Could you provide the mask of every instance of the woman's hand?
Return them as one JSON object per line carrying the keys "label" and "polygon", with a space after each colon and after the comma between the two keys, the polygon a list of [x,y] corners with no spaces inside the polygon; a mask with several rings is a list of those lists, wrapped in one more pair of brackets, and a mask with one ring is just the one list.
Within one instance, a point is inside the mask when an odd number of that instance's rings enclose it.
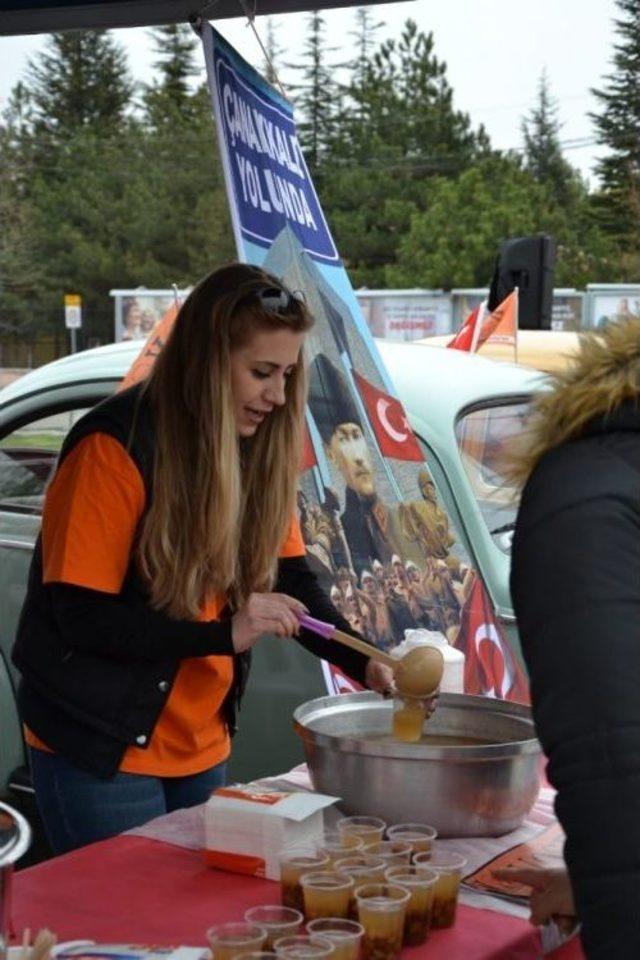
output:
{"label": "woman's hand", "polygon": [[306,607],[299,601],[285,594],[275,593],[251,593],[245,605],[232,617],[232,640],[235,652],[240,653],[252,647],[260,636],[265,633],[272,633],[280,637],[288,637],[299,634],[300,626],[300,616],[308,612]]}
{"label": "woman's hand", "polygon": [[[394,672],[390,667],[377,660],[370,658],[365,669],[365,682],[368,688],[381,694],[386,697],[392,696],[398,693],[395,683]],[[438,692],[434,696],[424,700],[425,708],[427,719],[435,712]]]}
{"label": "woman's hand", "polygon": [[536,925],[543,925],[553,920],[563,932],[569,932],[574,925],[576,912],[571,884],[567,870],[563,867],[543,867],[517,868],[494,869],[493,874],[499,879],[523,884],[532,887],[530,902],[531,914],[530,921]]}
{"label": "woman's hand", "polygon": [[365,682],[368,688],[383,695],[387,696],[395,693],[394,676],[393,669],[377,660],[369,658],[365,670]]}

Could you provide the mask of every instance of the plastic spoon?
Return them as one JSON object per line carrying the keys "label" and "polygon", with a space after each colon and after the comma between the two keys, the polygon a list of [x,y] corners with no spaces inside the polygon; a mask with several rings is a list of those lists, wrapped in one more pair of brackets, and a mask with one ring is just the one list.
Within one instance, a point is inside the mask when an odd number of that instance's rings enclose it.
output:
{"label": "plastic spoon", "polygon": [[441,680],[444,669],[444,659],[442,653],[434,646],[416,647],[399,660],[369,644],[340,630],[333,625],[316,619],[308,615],[303,615],[300,619],[300,625],[325,638],[334,640],[388,666],[393,670],[398,691],[402,694],[415,697],[427,698],[435,692]]}

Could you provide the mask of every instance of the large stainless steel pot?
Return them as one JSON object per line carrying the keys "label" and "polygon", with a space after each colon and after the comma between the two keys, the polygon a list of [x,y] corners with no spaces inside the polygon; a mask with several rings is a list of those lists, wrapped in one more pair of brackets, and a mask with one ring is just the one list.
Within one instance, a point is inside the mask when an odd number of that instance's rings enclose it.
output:
{"label": "large stainless steel pot", "polygon": [[29,825],[22,815],[9,806],[0,802],[0,960],[5,960],[6,956],[8,931],[10,915],[10,904],[11,882],[14,862],[18,860],[27,849],[31,838],[31,831]]}
{"label": "large stainless steel pot", "polygon": [[439,746],[396,742],[387,736],[391,731],[392,703],[371,692],[317,698],[298,707],[294,713],[294,726],[301,739],[314,788],[323,793],[342,797],[340,806],[346,813],[380,816],[388,823],[425,822],[437,827],[440,836],[499,836],[518,827],[538,794],[541,768],[541,748],[536,738],[530,709],[522,705],[480,697],[443,693],[426,732],[439,736],[478,738],[486,743],[468,746]]}

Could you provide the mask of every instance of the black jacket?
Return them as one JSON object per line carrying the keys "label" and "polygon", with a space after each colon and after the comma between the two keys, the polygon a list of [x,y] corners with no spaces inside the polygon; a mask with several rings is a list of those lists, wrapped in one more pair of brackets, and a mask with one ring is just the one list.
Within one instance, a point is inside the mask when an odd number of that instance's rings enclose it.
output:
{"label": "black jacket", "polygon": [[[171,689],[182,658],[217,654],[234,656],[229,615],[218,622],[177,621],[150,607],[144,586],[131,563],[119,596],[70,585],[42,583],[42,551],[40,537],[34,552],[27,591],[12,657],[22,676],[18,697],[23,720],[38,737],[73,763],[105,778],[115,774],[128,744],[146,748]],[[144,480],[147,508],[153,495],[151,482],[154,442],[153,417],[146,396],[136,387],[111,397],[80,420],[70,432],[61,450],[60,464],[82,438],[97,431],[112,435],[128,449]],[[304,557],[280,560],[277,590],[301,599],[315,617],[335,623],[340,629],[354,633],[320,588]],[[300,642],[314,654],[332,661],[359,682],[364,682],[365,656],[301,630]],[[250,661],[249,653],[234,657],[234,682],[222,708],[230,730],[234,732],[236,711],[246,683]]]}
{"label": "black jacket", "polygon": [[576,440],[548,450],[532,473],[523,493],[513,544],[511,586],[524,654],[530,673],[532,700],[537,731],[549,760],[548,777],[558,791],[556,811],[567,836],[566,855],[583,929],[583,940],[588,957],[600,960],[625,960],[640,957],[640,414],[634,405],[623,405],[608,416],[596,416]]}

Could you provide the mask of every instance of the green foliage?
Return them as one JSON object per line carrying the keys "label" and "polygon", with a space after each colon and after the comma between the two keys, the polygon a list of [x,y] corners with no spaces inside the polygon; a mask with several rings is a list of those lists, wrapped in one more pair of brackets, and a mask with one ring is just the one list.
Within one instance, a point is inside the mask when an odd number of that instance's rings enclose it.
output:
{"label": "green foliage", "polygon": [[[335,65],[321,15],[311,13],[294,91],[301,140],[329,221],[354,285],[452,287],[487,283],[501,239],[516,234],[549,231],[559,243],[556,283],[573,287],[597,280],[640,279],[638,216],[640,96],[635,79],[640,58],[640,0],[619,0],[621,44],[616,48],[615,72],[599,95],[603,108],[598,131],[612,151],[602,162],[603,190],[595,197],[561,154],[557,113],[544,76],[534,106],[524,121],[525,157],[493,151],[485,131],[456,107],[445,63],[438,58],[434,38],[408,19],[397,36],[378,43],[376,14],[364,6],[355,12],[354,55],[348,64]],[[61,330],[63,295],[72,291],[82,295],[84,326],[79,340],[112,338],[113,304],[108,292],[113,288],[186,286],[217,264],[234,258],[234,248],[207,90],[195,87],[197,43],[188,27],[170,26],[154,29],[156,76],[151,84],[135,90],[121,48],[106,31],[57,33],[16,86],[0,123],[0,218],[0,332],[18,330],[24,336]],[[278,66],[281,54],[272,25],[265,40],[269,55]]]}
{"label": "green foliage", "polygon": [[[637,261],[640,250],[640,141],[638,135],[640,124],[640,85],[638,81],[640,69],[640,0],[616,0],[621,16],[614,22],[619,39],[614,46],[612,72],[604,78],[603,88],[592,91],[600,102],[601,111],[593,116],[600,142],[608,148],[608,153],[598,161],[597,170],[603,186],[594,200],[594,210],[602,226],[632,261]],[[640,279],[636,268],[634,279]]]}
{"label": "green foliage", "polygon": [[194,106],[190,88],[190,79],[199,73],[195,65],[195,56],[197,45],[196,37],[190,27],[182,24],[172,24],[155,28],[151,32],[157,57],[154,65],[158,71],[158,78],[144,90],[144,102],[149,124],[154,127],[160,128],[174,125],[176,119],[190,120]]}
{"label": "green foliage", "polygon": [[399,40],[386,40],[370,59],[360,63],[346,92],[345,101],[326,165],[319,170],[321,196],[340,249],[355,285],[380,286],[386,283],[387,267],[395,263],[398,246],[409,229],[412,216],[425,210],[431,181],[437,176],[454,177],[487,150],[487,138],[482,128],[473,132],[468,115],[453,108],[453,93],[446,77],[446,65],[435,57],[433,35],[420,32],[413,21],[407,20]]}
{"label": "green foliage", "polygon": [[576,198],[577,193],[586,192],[577,173],[563,156],[559,136],[561,126],[558,120],[557,105],[552,96],[546,72],[544,70],[539,81],[537,102],[528,115],[523,119],[522,127],[525,149],[525,166],[539,183],[544,184],[549,188],[556,202],[563,206],[571,205]]}
{"label": "green foliage", "polygon": [[309,13],[307,34],[303,48],[305,60],[288,66],[300,75],[300,81],[290,86],[299,112],[298,133],[311,173],[315,174],[323,161],[329,160],[329,146],[335,126],[339,93],[334,77],[335,64],[327,64],[327,55],[334,51],[335,47],[328,47],[325,36],[326,24],[318,10]]}
{"label": "green foliage", "polygon": [[27,75],[26,86],[32,103],[34,135],[50,148],[63,147],[66,139],[78,129],[94,127],[100,129],[102,135],[110,136],[122,126],[132,93],[132,85],[129,76],[124,52],[105,30],[81,30],[51,34],[48,46],[30,65]]}
{"label": "green foliage", "polygon": [[385,268],[385,284],[392,287],[415,286],[449,289],[456,286],[484,286],[491,277],[499,244],[505,237],[545,232],[555,237],[559,246],[556,285],[579,285],[595,280],[607,252],[604,246],[595,244],[589,217],[574,210],[571,216],[554,201],[553,184],[541,184],[514,154],[501,155],[496,153],[482,158],[456,178],[436,177],[430,186],[426,211],[413,213],[409,229],[400,240],[397,263]]}

